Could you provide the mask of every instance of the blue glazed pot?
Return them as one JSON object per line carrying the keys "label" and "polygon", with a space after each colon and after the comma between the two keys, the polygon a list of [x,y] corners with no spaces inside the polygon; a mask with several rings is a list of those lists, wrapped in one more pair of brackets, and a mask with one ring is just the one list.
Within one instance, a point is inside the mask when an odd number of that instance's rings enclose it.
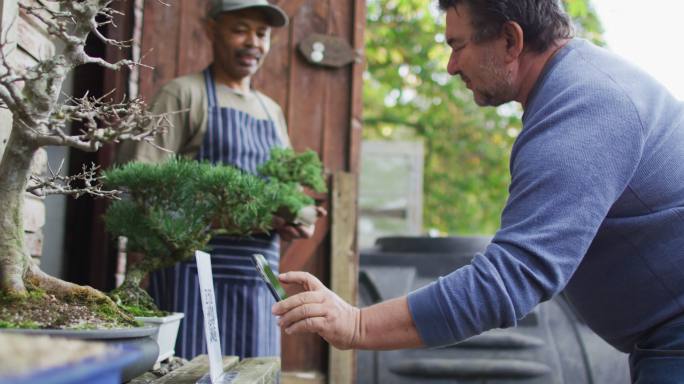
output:
{"label": "blue glazed pot", "polygon": [[70,364],[43,370],[26,375],[10,377],[0,377],[0,384],[115,384],[120,384],[122,381],[122,371],[125,366],[130,365],[143,354],[138,349],[130,347],[117,348],[109,354],[98,359],[94,358],[88,358],[80,362]]}
{"label": "blue glazed pot", "polygon": [[[122,371],[122,382],[128,381],[144,373],[152,368],[156,360],[159,353],[159,348],[155,340],[151,337],[157,332],[157,327],[143,327],[119,329],[81,330],[37,329],[1,329],[0,333],[16,333],[26,335],[37,335],[76,339],[86,341],[95,341],[104,343],[116,349],[135,350],[140,352],[138,358],[131,361],[124,365]],[[42,384],[42,382],[36,381],[36,384]]]}

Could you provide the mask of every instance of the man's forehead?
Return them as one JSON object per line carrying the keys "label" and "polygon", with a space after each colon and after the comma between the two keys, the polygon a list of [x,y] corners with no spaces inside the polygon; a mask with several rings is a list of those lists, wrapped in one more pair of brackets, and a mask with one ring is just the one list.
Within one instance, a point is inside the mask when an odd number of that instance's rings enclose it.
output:
{"label": "man's forehead", "polygon": [[261,28],[270,28],[266,14],[262,11],[258,9],[243,9],[234,11],[222,12],[217,18],[218,23],[223,25],[230,24],[240,23],[240,22]]}
{"label": "man's forehead", "polygon": [[465,40],[472,34],[472,26],[470,17],[470,13],[466,5],[461,3],[454,7],[449,7],[446,12],[446,29],[445,36],[447,41],[452,40]]}

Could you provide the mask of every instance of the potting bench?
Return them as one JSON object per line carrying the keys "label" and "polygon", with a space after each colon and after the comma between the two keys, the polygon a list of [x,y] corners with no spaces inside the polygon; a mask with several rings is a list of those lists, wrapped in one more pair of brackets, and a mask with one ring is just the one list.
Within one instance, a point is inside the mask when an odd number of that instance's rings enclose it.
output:
{"label": "potting bench", "polygon": [[[224,372],[227,372],[232,378],[231,384],[245,384],[249,383],[262,384],[277,383],[280,371],[280,359],[277,357],[255,358],[251,358],[240,361],[238,357],[234,356],[225,356],[223,359]],[[182,367],[175,370],[160,378],[151,373],[147,373],[139,377],[132,380],[127,384],[194,384],[206,374],[209,372],[209,361],[207,355],[200,355]]]}

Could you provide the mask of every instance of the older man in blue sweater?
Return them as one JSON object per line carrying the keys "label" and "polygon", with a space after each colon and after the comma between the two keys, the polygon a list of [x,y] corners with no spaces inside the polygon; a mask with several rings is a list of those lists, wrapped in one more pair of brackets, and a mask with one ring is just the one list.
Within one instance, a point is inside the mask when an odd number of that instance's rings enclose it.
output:
{"label": "older man in blue sweater", "polygon": [[273,306],[286,333],[317,332],[332,344],[342,348],[386,349],[435,346],[461,340],[492,328],[513,326],[535,306],[563,290],[592,330],[617,348],[629,354],[634,383],[684,383],[684,106],[651,77],[608,51],[572,36],[571,23],[556,0],[439,0],[446,15],[446,38],[452,52],[447,71],[463,80],[478,104],[494,106],[514,100],[524,105],[523,129],[512,150],[510,196],[502,216],[501,227],[484,253],[476,256],[472,263],[405,297],[361,309],[350,307],[308,274],[294,272],[280,276],[283,283],[303,285],[307,291]]}

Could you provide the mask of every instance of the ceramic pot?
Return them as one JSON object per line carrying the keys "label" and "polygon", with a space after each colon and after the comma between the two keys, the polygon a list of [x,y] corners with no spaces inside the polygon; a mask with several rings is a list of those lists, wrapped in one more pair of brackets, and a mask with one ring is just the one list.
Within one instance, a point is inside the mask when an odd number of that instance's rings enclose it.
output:
{"label": "ceramic pot", "polygon": [[153,326],[159,328],[153,337],[156,341],[159,347],[159,354],[155,363],[159,363],[173,356],[175,352],[174,350],[180,323],[184,317],[184,313],[175,313],[164,317],[136,317],[136,320],[143,322],[147,326]]}
{"label": "ceramic pot", "polygon": [[[122,373],[123,368],[129,365],[141,357],[142,353],[138,350],[128,346],[127,347],[113,348],[106,356],[97,358],[93,357],[86,357],[81,361],[71,363],[31,372],[27,374],[4,377],[0,375],[0,384],[33,384],[37,383],[46,384],[90,384],[94,383],[103,384],[120,384],[124,379]],[[26,342],[30,342],[30,336],[25,336],[28,338]],[[41,356],[35,356],[38,360]]]}
{"label": "ceramic pot", "polygon": [[159,351],[158,345],[152,337],[157,331],[158,327],[148,326],[143,327],[114,329],[88,330],[35,329],[6,329],[0,330],[2,332],[18,333],[29,335],[41,335],[57,337],[101,342],[130,351],[131,350],[136,350],[140,351],[140,357],[131,361],[127,361],[123,366],[122,377],[123,382],[128,381],[152,369],[156,361]]}

